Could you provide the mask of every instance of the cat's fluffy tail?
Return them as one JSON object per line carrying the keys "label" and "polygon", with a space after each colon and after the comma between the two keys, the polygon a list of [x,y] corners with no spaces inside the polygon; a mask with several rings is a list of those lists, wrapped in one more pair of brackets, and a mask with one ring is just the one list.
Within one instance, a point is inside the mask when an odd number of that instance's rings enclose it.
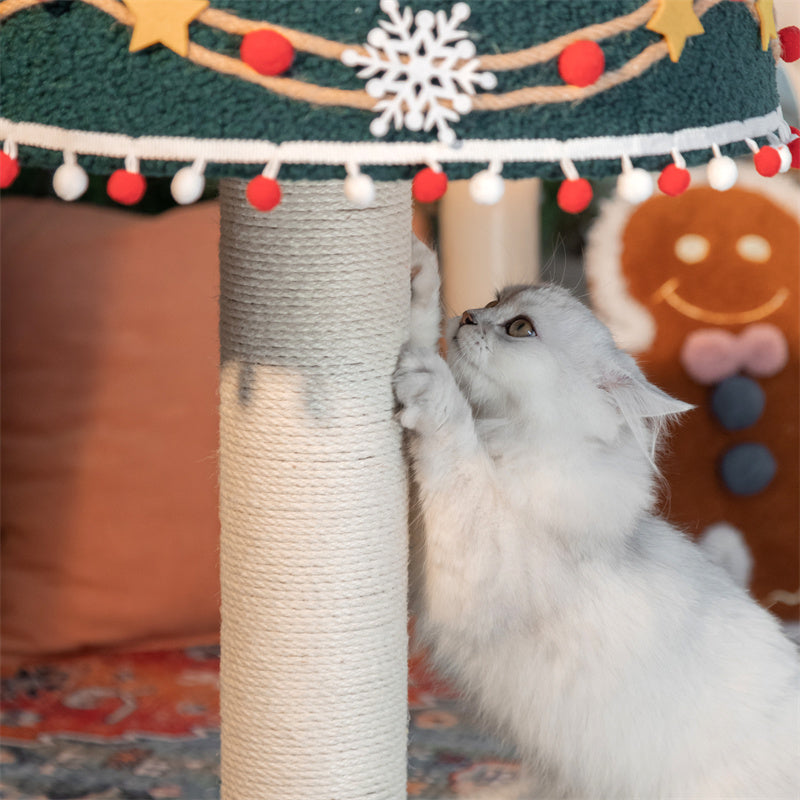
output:
{"label": "cat's fluffy tail", "polygon": [[722,522],[706,527],[699,539],[699,545],[709,559],[726,571],[736,584],[747,590],[749,586],[753,563],[752,555],[740,530],[727,523]]}

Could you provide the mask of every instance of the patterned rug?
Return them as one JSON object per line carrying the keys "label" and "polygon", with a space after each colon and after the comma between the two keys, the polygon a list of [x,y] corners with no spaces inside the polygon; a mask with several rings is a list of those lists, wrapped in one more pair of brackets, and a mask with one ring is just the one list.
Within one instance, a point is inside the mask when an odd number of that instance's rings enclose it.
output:
{"label": "patterned rug", "polygon": [[[3,680],[0,701],[0,797],[9,800],[163,800],[169,798],[216,800],[219,796],[219,653],[217,648],[197,648],[181,651],[117,654],[90,654],[40,662]],[[421,657],[411,660],[409,691],[410,716],[408,797],[441,799],[470,797],[483,788],[501,785],[511,780],[518,769],[509,750],[481,732],[464,711],[457,697],[427,670]]]}

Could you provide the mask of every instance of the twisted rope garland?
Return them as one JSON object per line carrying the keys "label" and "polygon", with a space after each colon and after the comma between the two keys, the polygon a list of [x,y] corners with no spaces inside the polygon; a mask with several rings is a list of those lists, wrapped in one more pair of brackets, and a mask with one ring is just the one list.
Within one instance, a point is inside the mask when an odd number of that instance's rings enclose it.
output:
{"label": "twisted rope garland", "polygon": [[[581,39],[599,41],[640,27],[646,23],[655,11],[659,0],[648,0],[640,8],[629,14],[601,23],[597,23],[577,30],[548,42],[515,52],[479,56],[479,69],[497,71],[513,70],[545,62],[555,58],[568,44]],[[208,25],[232,34],[241,35],[268,27],[284,35],[296,49],[326,58],[340,60],[345,49],[352,49],[361,54],[367,53],[363,47],[329,40],[267,22],[243,19],[229,12],[216,9],[209,9],[199,15],[198,20]]]}
{"label": "twisted rope garland", "polygon": [[220,489],[222,605],[221,711],[223,797],[233,800],[329,798],[392,800],[406,795],[406,487],[389,377],[408,330],[408,271],[410,260],[410,184],[380,184],[374,208],[355,212],[342,195],[340,181],[287,183],[282,204],[268,216],[255,211],[245,199],[245,181],[221,182],[220,303],[221,378]]}

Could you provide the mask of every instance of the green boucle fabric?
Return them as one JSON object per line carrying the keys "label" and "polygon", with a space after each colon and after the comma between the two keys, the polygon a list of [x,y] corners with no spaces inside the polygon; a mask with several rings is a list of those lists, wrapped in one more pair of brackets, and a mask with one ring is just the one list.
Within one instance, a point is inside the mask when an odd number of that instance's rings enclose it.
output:
{"label": "green boucle fabric", "polygon": [[[122,133],[133,136],[262,139],[277,143],[289,140],[372,141],[435,141],[435,130],[430,134],[393,129],[381,140],[376,140],[368,129],[374,112],[346,108],[319,107],[278,96],[236,77],[197,66],[159,44],[137,53],[128,52],[131,30],[100,11],[77,0],[35,7],[13,15],[0,27],[0,115],[13,121],[39,122],[64,128]],[[578,103],[527,106],[502,112],[471,112],[452,125],[459,139],[572,138],[681,130],[769,114],[779,105],[772,53],[760,50],[759,26],[744,3],[722,2],[701,18],[706,34],[688,39],[680,61],[674,65],[668,58],[656,64],[639,78]],[[470,34],[479,54],[516,51],[587,25],[634,11],[644,0],[473,0],[471,17],[460,26]],[[264,20],[352,44],[365,43],[368,32],[386,17],[376,0],[213,0],[212,5],[250,19]],[[322,86],[363,89],[364,82],[352,67],[300,52],[287,76]],[[601,42],[608,70],[613,70],[661,36],[642,28]],[[496,72],[498,94],[531,85],[561,85],[555,61],[515,71]],[[237,59],[241,39],[196,22],[189,29],[192,42]],[[505,164],[503,174],[508,177],[562,177],[558,164]],[[342,177],[343,167],[282,166],[281,178]],[[62,154],[20,146],[21,163],[55,167],[61,163]],[[258,171],[253,165],[208,165],[207,175],[249,177]],[[605,161],[577,164],[582,173],[592,177],[618,172],[619,163]],[[90,171],[107,173],[120,166],[120,160],[81,156],[80,163]],[[376,178],[410,177],[419,166],[364,168]],[[169,162],[142,162],[141,171],[152,175],[171,175],[183,164]],[[413,0],[405,5],[449,12],[453,2]],[[475,173],[475,164],[447,165],[453,179]],[[648,168],[663,166],[670,158],[650,158],[641,163]],[[707,160],[709,152],[685,154],[689,164]],[[746,152],[744,144],[724,148],[730,154]]]}

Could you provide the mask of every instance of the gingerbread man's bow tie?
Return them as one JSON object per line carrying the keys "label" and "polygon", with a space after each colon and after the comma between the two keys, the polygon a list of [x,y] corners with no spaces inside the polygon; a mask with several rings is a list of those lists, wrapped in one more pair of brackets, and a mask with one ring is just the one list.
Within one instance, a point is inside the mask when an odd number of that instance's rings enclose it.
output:
{"label": "gingerbread man's bow tie", "polygon": [[788,361],[788,344],[785,336],[776,326],[766,323],[758,323],[746,327],[738,335],[723,329],[712,328],[695,330],[686,337],[680,352],[680,361],[689,376],[700,385],[712,385],[740,372],[746,373],[754,377],[769,377],[781,371]]}

